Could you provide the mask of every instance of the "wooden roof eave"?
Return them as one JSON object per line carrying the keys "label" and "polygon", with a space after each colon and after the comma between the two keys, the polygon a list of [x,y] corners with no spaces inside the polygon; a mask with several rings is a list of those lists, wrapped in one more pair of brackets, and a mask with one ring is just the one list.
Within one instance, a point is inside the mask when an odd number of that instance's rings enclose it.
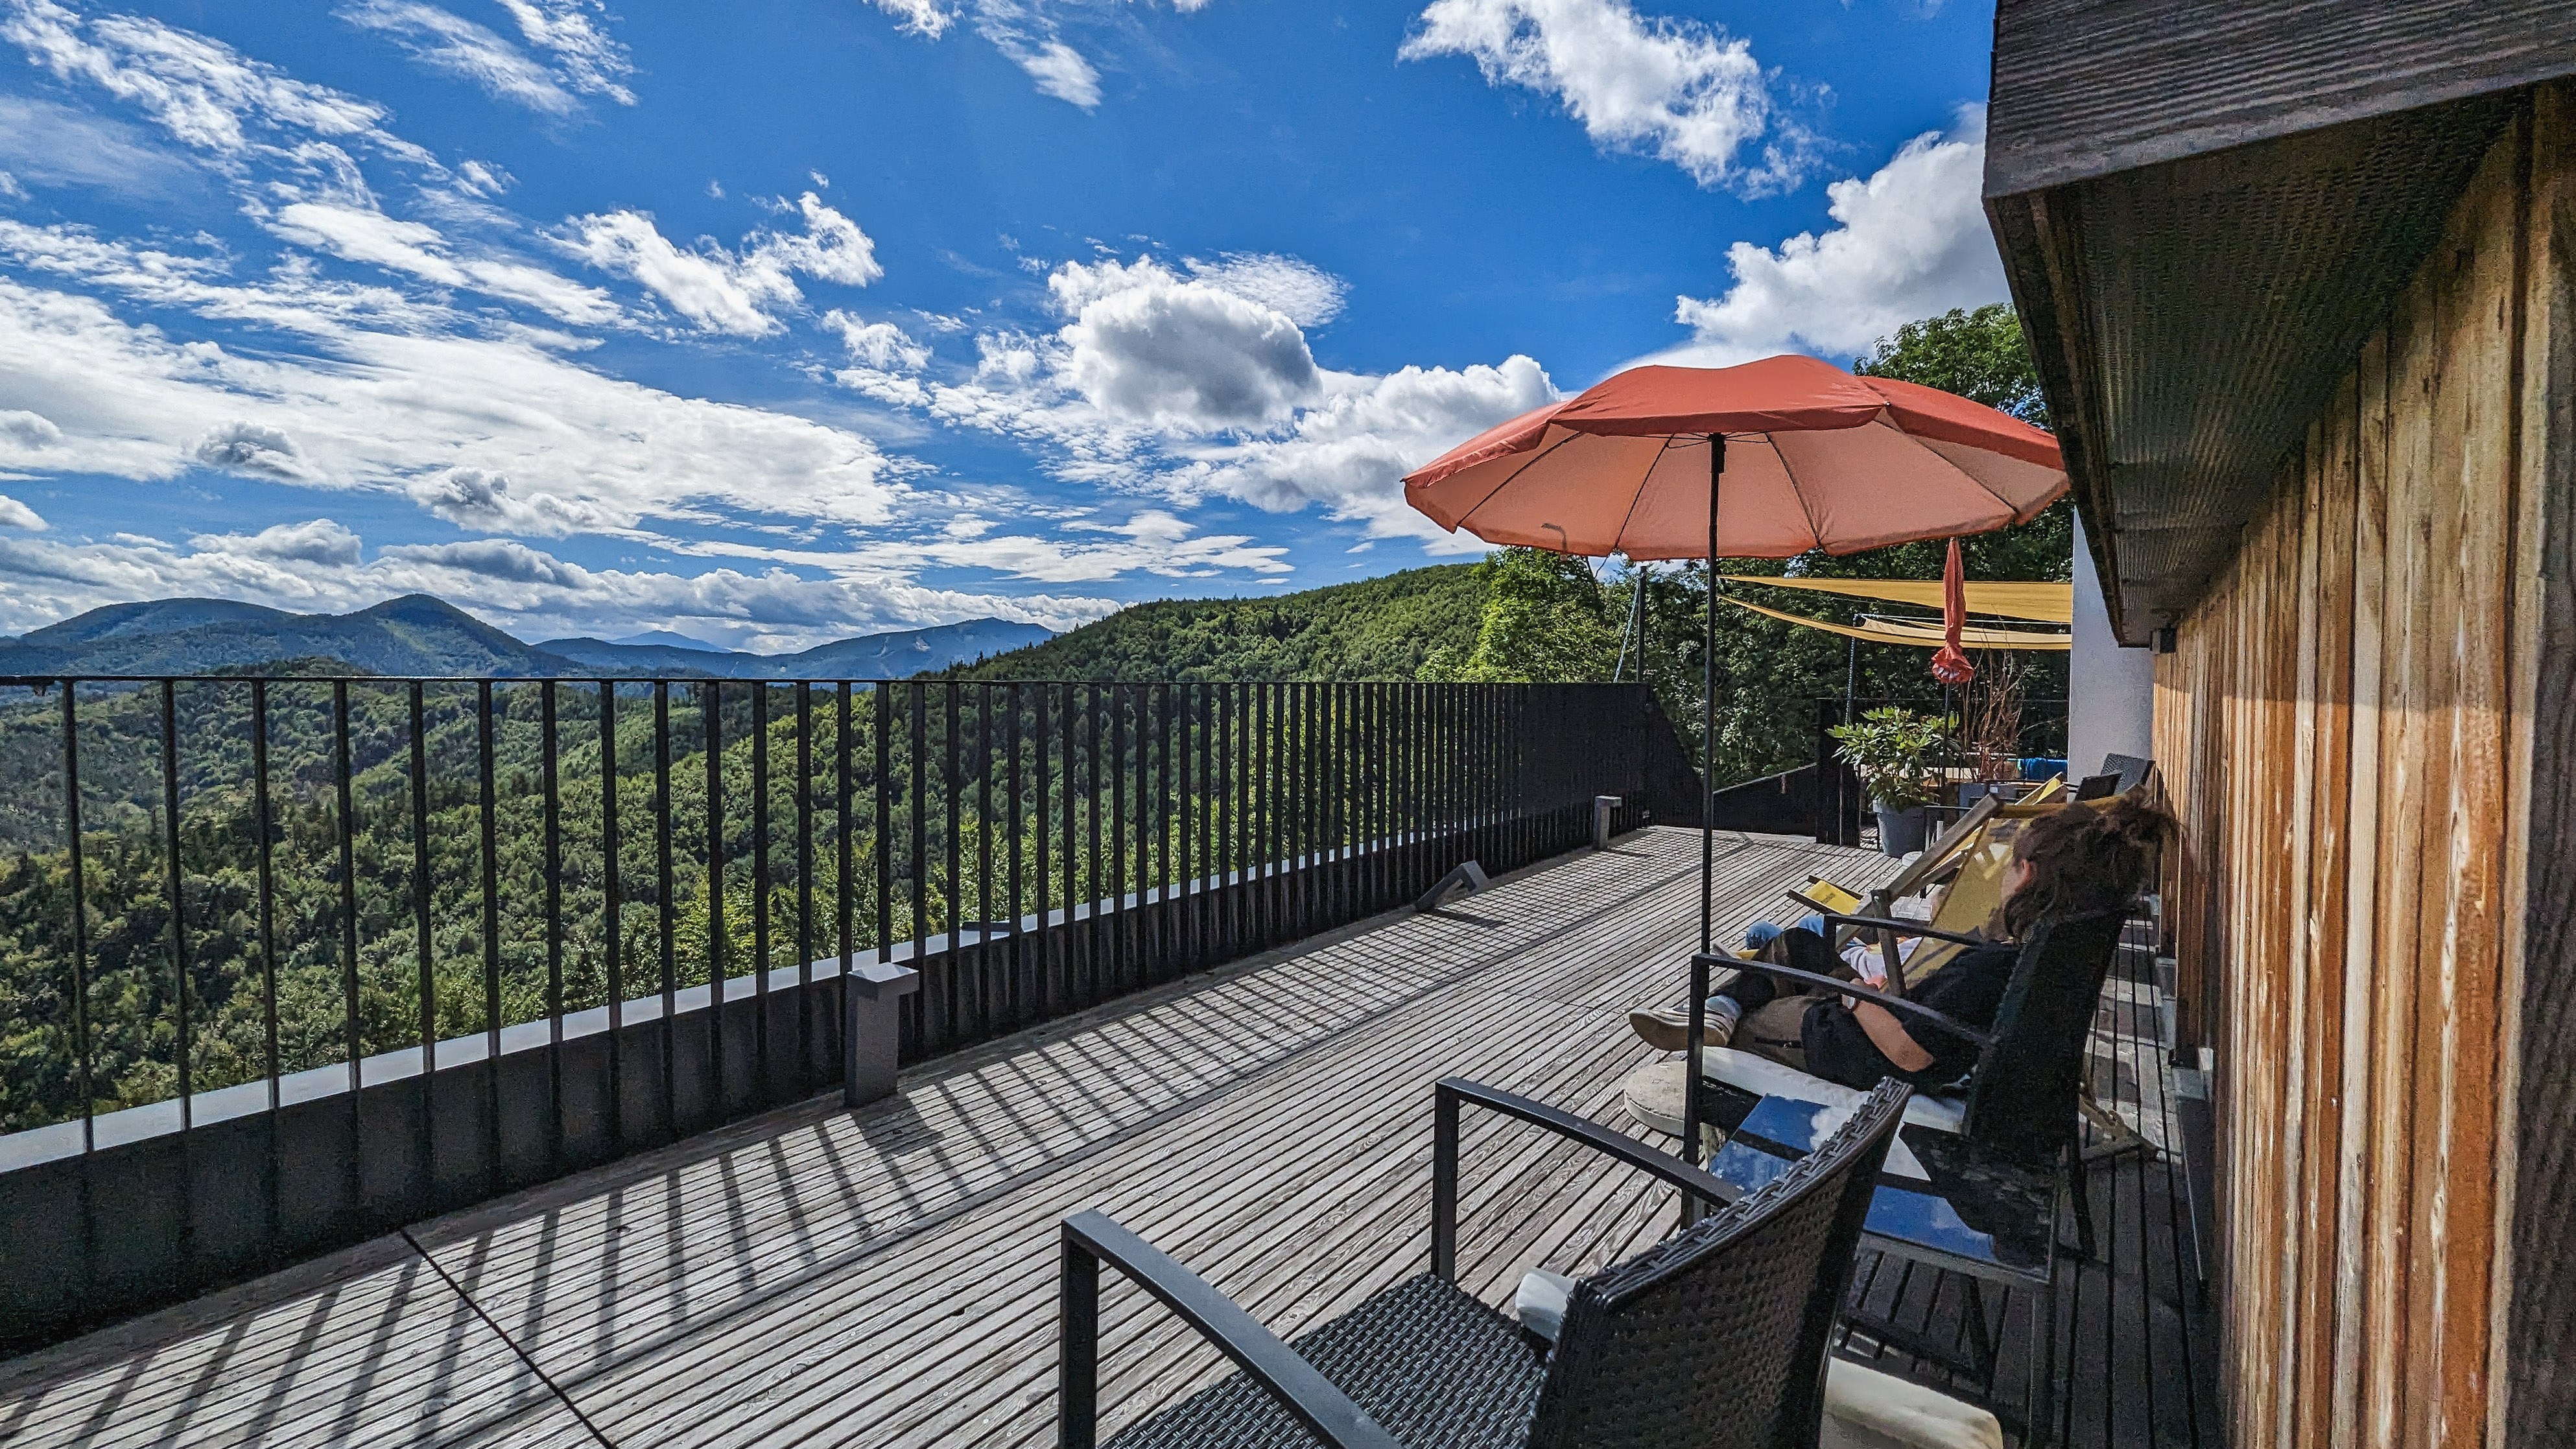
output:
{"label": "wooden roof eave", "polygon": [[[2219,569],[2334,384],[2411,275],[2479,158],[2531,80],[2576,73],[2576,27],[2543,0],[2390,0],[2366,19],[2388,46],[2353,46],[2350,10],[2312,1],[2001,0],[1984,203],[2052,415],[2116,637],[2137,645],[2188,607]],[[2207,388],[2169,385],[2208,376]]]}

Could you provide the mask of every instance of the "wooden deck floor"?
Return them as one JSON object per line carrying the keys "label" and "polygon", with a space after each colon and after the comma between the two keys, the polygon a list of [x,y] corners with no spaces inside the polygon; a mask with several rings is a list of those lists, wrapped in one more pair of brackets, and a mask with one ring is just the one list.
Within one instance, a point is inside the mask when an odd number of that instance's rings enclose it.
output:
{"label": "wooden deck floor", "polygon": [[[1632,1001],[1673,998],[1696,926],[1698,836],[1659,829],[1512,879],[1439,915],[1391,917],[907,1073],[899,1100],[853,1115],[820,1100],[458,1216],[0,1367],[0,1444],[1031,1445],[1051,1442],[1056,1220],[1100,1207],[1199,1270],[1283,1335],[1330,1315],[1425,1262],[1431,1080],[1464,1074],[1622,1125],[1615,1083],[1647,1053],[1624,1024]],[[2083,1269],[2068,1329],[2074,1444],[2196,1445],[2185,1287],[2188,1221],[2166,1162],[2099,1176],[2112,1263]],[[1524,1128],[1469,1119],[1464,1177],[1461,1277],[1494,1302],[1532,1265],[1576,1271],[1620,1258],[1672,1224],[1672,1199]],[[1213,1358],[1113,1278],[1104,1306],[1103,1399],[1113,1423],[1167,1402],[1213,1372]],[[1886,866],[1859,854],[1756,837],[1722,845],[1720,926],[1797,913],[1780,892],[1821,870],[1853,884]],[[2153,1018],[2106,1002],[2103,1064],[2124,1111],[2165,1135],[2155,1053],[2122,1038]],[[1888,1269],[1872,1291],[1918,1295],[1927,1323],[1958,1321],[1934,1278]]]}

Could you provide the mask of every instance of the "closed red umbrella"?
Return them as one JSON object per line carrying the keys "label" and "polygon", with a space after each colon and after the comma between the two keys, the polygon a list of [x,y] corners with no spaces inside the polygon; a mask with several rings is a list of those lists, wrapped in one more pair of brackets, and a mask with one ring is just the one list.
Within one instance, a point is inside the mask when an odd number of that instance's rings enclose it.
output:
{"label": "closed red umbrella", "polygon": [[1962,648],[1966,609],[1963,558],[1959,542],[1953,537],[1947,547],[1943,585],[1944,615],[1944,643],[1931,660],[1930,671],[1943,684],[1955,687],[1966,683],[1974,676],[1974,667]]}
{"label": "closed red umbrella", "polygon": [[[1710,562],[1702,757],[1704,769],[1714,754],[1713,670],[1719,557],[1785,558],[1817,549],[1841,554],[1923,539],[1977,533],[2031,519],[2066,492],[2068,480],[2053,436],[1997,410],[1932,388],[1885,378],[1858,377],[1812,357],[1778,356],[1724,369],[1641,366],[1481,433],[1405,477],[1407,502],[1451,531],[1464,529],[1489,542],[1595,556],[1617,553],[1637,561],[1704,558]],[[1704,794],[1701,955],[1712,947],[1713,823]],[[1694,979],[1689,1081],[1699,1073],[1699,1006],[1706,980]],[[1696,1156],[1696,1091],[1685,1091],[1685,1153]]]}

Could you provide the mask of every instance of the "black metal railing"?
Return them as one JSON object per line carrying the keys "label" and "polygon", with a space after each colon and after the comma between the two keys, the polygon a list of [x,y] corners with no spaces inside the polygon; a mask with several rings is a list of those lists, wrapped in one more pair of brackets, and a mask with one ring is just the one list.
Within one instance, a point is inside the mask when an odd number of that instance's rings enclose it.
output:
{"label": "black metal railing", "polygon": [[0,1244],[0,1346],[33,1339],[813,1094],[842,1080],[840,983],[856,966],[894,963],[922,973],[901,1020],[902,1058],[914,1062],[1400,905],[1466,858],[1506,870],[1587,842],[1594,795],[1621,796],[1621,829],[1651,817],[1695,823],[1694,785],[1670,727],[1643,686],[429,679],[224,676],[162,679],[0,679],[20,702],[0,702],[0,982],[12,1022],[0,1110],[0,1209],[68,1190],[87,1204],[52,1242],[39,1229]]}

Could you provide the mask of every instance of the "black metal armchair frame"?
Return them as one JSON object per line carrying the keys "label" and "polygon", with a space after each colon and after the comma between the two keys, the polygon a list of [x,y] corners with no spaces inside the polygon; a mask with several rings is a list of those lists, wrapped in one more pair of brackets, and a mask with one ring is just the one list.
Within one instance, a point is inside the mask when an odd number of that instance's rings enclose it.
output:
{"label": "black metal armchair frame", "polygon": [[[1586,1434],[1582,1394],[1637,1368],[1634,1356],[1619,1350],[1619,1335],[1649,1332],[1696,1340],[1674,1327],[1671,1284],[1768,1228],[1773,1220],[1827,1189],[1828,1218],[1808,1225],[1819,1281],[1806,1286],[1783,1362],[1779,1421],[1793,1430],[1763,1445],[1811,1444],[1821,1407],[1825,1351],[1875,1177],[1909,1094],[1902,1083],[1884,1083],[1833,1142],[1761,1194],[1750,1195],[1697,1167],[1553,1107],[1459,1078],[1436,1084],[1430,1279],[1455,1284],[1461,1111],[1471,1105],[1513,1117],[1584,1145],[1697,1198],[1735,1209],[1579,1285],[1559,1347],[1548,1359],[1544,1380],[1522,1383],[1537,1419],[1512,1422],[1547,1444]],[[1093,1449],[1096,1443],[1100,1266],[1106,1261],[1223,1352],[1247,1380],[1327,1449],[1400,1449],[1400,1441],[1297,1348],[1285,1343],[1185,1266],[1099,1212],[1067,1217],[1061,1228],[1059,1438],[1061,1449]],[[1641,1329],[1620,1316],[1641,1311],[1654,1319]],[[1423,1281],[1407,1280],[1371,1303]],[[1812,1350],[1812,1372],[1796,1361]]]}
{"label": "black metal armchair frame", "polygon": [[[1878,933],[1890,963],[1899,961],[1895,946],[1897,937],[1916,936],[1976,947],[1995,944],[1984,936],[1945,931],[1901,918],[1837,913],[1818,907],[1828,925]],[[2089,1088],[2079,1088],[2078,1110],[2107,1141],[2082,1151],[2081,1163],[2106,1160],[2126,1153],[2158,1151],[2145,1138],[2095,1101]],[[1869,989],[1855,983],[1827,980],[1807,971],[1764,963],[1759,966],[1766,973],[1814,987],[1830,987],[1852,997],[1870,999],[1899,1013],[1925,1017],[1923,1009],[1901,1000],[1905,984],[1902,970],[1890,969],[1883,988]],[[1982,1049],[1992,1038],[1953,1020],[1934,1015],[1930,1023],[1972,1041]],[[1744,969],[1751,963],[1736,957],[1713,957],[1712,963]],[[2091,1252],[2089,1213],[2079,1218],[2079,1231],[2086,1235],[2086,1253]],[[2078,1196],[2079,1213],[2084,1213],[2083,1198]],[[1807,899],[1793,891],[1792,898]]]}
{"label": "black metal armchair frame", "polygon": [[[1976,1043],[1981,1057],[1970,1083],[1962,1137],[2004,1159],[2022,1158],[2032,1173],[2048,1173],[2053,1201],[2073,1208],[2081,1254],[2093,1257],[2095,1244],[2077,1128],[2082,1066],[2093,1011],[2131,909],[2123,908],[2045,922],[2024,942],[1993,1031],[1983,1031],[1893,992],[1770,962],[1707,954],[1693,956],[1692,1034],[1685,1097],[1685,1129],[1695,1156],[1702,1061],[1697,1030],[1713,968],[1757,971],[1803,987],[1875,1002],[1905,1020],[1923,1022]],[[2052,1221],[2041,1270],[2016,1277],[2044,1288],[2044,1300],[2033,1321],[2031,1379],[2024,1415],[2025,1444],[2044,1444],[2052,1417],[2058,1247]],[[1846,1310],[1846,1322],[1903,1349],[1992,1381],[1992,1347],[1976,1336],[1966,1363],[1887,1322]],[[1875,1247],[1981,1277],[1993,1270],[1871,1235]],[[1865,929],[1888,929],[1981,945],[1992,944],[1885,917],[1835,916]],[[2080,971],[2055,982],[2053,994],[2039,990],[2044,964],[2079,957]]]}

